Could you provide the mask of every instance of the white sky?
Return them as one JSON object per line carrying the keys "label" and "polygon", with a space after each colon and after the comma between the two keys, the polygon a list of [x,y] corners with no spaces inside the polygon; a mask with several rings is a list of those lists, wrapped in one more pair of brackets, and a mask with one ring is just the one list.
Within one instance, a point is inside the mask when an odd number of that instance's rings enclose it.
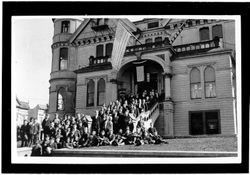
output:
{"label": "white sky", "polygon": [[[53,23],[51,18],[40,17],[28,17],[22,18],[18,17],[12,19],[12,51],[13,56],[12,57],[14,65],[14,69],[12,73],[14,76],[15,85],[14,89],[15,93],[14,94],[21,100],[25,101],[29,101],[31,108],[38,104],[49,104],[49,81],[51,68],[52,58],[52,52],[51,48],[53,33]],[[142,18],[135,18],[133,17],[129,19],[132,21],[144,19]]]}

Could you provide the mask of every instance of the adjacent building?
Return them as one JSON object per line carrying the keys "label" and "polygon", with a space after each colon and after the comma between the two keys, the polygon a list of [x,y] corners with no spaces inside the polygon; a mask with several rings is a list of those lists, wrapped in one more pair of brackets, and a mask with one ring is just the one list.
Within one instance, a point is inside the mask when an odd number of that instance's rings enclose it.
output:
{"label": "adjacent building", "polygon": [[[125,93],[130,93],[134,94],[153,89],[163,96],[163,100],[156,105],[151,115],[154,119],[154,124],[161,135],[168,136],[208,135],[212,134],[227,135],[237,134],[235,105],[236,101],[235,92],[235,20],[193,19],[144,19],[140,21],[132,22],[127,19],[72,19],[53,19],[54,27],[54,32],[52,48],[52,64],[50,78],[49,111],[50,115],[80,112],[94,116],[94,109],[99,109],[101,105],[115,100]],[[123,38],[122,34],[117,31],[119,22],[131,35],[126,44],[125,52],[120,60],[119,69],[115,69],[114,61],[112,57],[113,48],[117,48],[114,42],[117,37]]]}
{"label": "adjacent building", "polygon": [[43,105],[39,104],[37,105],[33,108],[28,111],[29,120],[31,118],[37,119],[38,123],[40,123],[41,124],[46,115],[48,111],[48,105]]}
{"label": "adjacent building", "polygon": [[27,102],[25,102],[18,99],[20,98],[16,97],[16,113],[17,117],[16,118],[16,122],[17,126],[19,126],[20,127],[23,123],[24,120],[28,120],[28,112],[30,108],[29,103]]}

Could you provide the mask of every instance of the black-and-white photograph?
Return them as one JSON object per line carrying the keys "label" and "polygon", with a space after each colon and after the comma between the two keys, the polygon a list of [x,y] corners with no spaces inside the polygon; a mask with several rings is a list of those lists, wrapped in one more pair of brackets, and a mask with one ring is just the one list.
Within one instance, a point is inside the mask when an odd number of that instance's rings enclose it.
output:
{"label": "black-and-white photograph", "polygon": [[[132,158],[205,158],[221,158],[230,162],[239,160],[239,120],[237,112],[236,64],[241,59],[236,46],[236,32],[240,17],[231,16],[199,16],[195,17],[175,16],[158,17],[152,16],[94,16],[34,17],[12,17],[13,66],[15,70],[13,80],[15,96],[15,113],[12,125],[15,138],[13,144],[14,149],[13,156],[22,161],[31,157],[57,157]],[[62,163],[67,163],[68,158],[59,160]]]}
{"label": "black-and-white photograph", "polygon": [[[3,104],[2,131],[2,172],[9,173],[144,173],[231,173],[246,172],[248,168],[249,149],[247,145],[249,130],[247,117],[243,110],[245,93],[243,89],[245,80],[242,72],[245,65],[246,50],[243,46],[246,41],[246,14],[246,6],[225,3],[224,9],[220,3],[176,3],[84,2],[33,2],[9,3],[5,2],[3,9],[3,93]],[[8,89],[11,95],[7,96]]]}

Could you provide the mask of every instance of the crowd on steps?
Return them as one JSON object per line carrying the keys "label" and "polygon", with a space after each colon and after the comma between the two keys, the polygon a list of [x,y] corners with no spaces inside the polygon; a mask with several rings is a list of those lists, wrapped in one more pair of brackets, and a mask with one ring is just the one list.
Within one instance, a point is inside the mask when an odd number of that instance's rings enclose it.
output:
{"label": "crowd on steps", "polygon": [[114,146],[127,145],[134,145],[139,146],[145,144],[153,144],[168,143],[158,133],[149,119],[149,112],[153,105],[158,101],[159,97],[158,93],[153,90],[149,92],[145,91],[141,94],[131,95],[125,95],[113,102],[111,102],[107,105],[103,105],[100,110],[96,110],[94,116],[85,115],[81,113],[77,113],[74,115],[66,114],[61,118],[57,113],[54,119],[51,119],[47,114],[41,125],[37,123],[36,119],[30,119],[30,122],[24,120],[24,124],[21,127],[20,131],[22,146],[27,146],[32,147],[32,156],[40,156],[44,155],[47,156],[51,154],[53,150],[63,148],[73,149],[76,148],[96,146],[105,146],[110,145]]}

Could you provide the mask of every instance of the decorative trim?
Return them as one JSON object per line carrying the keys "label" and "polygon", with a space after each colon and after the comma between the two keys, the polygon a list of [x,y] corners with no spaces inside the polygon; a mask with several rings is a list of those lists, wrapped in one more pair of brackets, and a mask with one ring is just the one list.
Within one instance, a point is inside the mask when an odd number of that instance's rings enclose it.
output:
{"label": "decorative trim", "polygon": [[215,62],[202,62],[204,63],[200,63],[187,65],[188,68],[198,67],[205,66],[214,65],[217,63]]}
{"label": "decorative trim", "polygon": [[53,78],[49,80],[50,83],[54,81],[61,80],[70,80],[75,81],[77,79],[75,78]]}

